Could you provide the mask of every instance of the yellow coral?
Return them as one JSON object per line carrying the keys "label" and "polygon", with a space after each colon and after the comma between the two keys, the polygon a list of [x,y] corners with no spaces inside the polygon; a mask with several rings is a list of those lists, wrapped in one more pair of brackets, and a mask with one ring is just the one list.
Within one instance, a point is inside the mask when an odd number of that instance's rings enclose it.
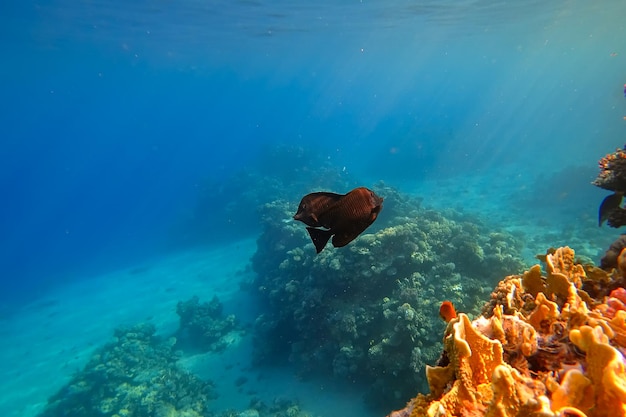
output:
{"label": "yellow coral", "polygon": [[[503,361],[502,343],[498,340],[492,340],[476,328],[464,313],[448,325],[448,333],[444,339],[445,348],[451,363],[445,367],[427,367],[427,375],[432,396],[437,399],[432,401],[425,410],[414,403],[412,416],[425,415],[430,416],[483,414],[486,409],[489,416],[521,416],[539,412],[545,408],[542,402],[538,398],[545,389],[541,383],[529,380]],[[504,333],[503,339],[509,341],[519,337],[522,341],[531,338],[525,330],[515,337],[510,333],[521,331],[510,323],[520,322],[519,317],[502,315],[501,311],[495,314],[490,321],[483,322],[482,326],[493,326],[483,330],[495,335],[499,332],[493,327],[499,327]],[[502,326],[502,322],[510,324]],[[524,342],[515,342],[520,345]]]}
{"label": "yellow coral", "polygon": [[[606,314],[608,309],[601,298],[602,289],[612,281],[593,270],[594,278],[587,278],[581,265],[575,263],[573,250],[567,247],[558,249],[545,256],[547,278],[542,277],[538,264],[522,275],[507,277],[498,284],[484,312],[486,317],[479,317],[472,323],[464,313],[448,324],[443,345],[450,363],[444,367],[427,367],[427,376],[431,390],[428,396],[420,395],[410,402],[406,412],[394,415],[426,416],[469,416],[508,417],[536,416],[549,417],[593,417],[626,416],[626,362],[618,349],[626,348],[626,311],[617,311],[613,317]],[[597,300],[581,289],[583,283],[592,284]]]}
{"label": "yellow coral", "polygon": [[[460,362],[459,367],[459,378],[468,377],[467,382],[471,384],[477,385],[490,382],[493,371],[499,365],[503,363],[502,356],[502,345],[498,341],[490,339],[475,329],[466,314],[460,314],[458,322],[453,325],[454,331],[454,340],[457,354]],[[473,350],[477,354],[472,354]]]}
{"label": "yellow coral", "polygon": [[615,313],[615,315],[608,323],[614,333],[614,342],[618,345],[622,347],[626,348],[626,310],[620,310]]}
{"label": "yellow coral", "polygon": [[[504,364],[502,356],[502,346],[500,342],[488,338],[473,327],[467,315],[461,313],[458,318],[452,321],[448,327],[448,333],[444,339],[445,348],[451,363],[446,367],[427,367],[427,376],[432,395],[439,399],[430,404],[427,411],[428,416],[441,415],[440,410],[459,416],[469,405],[488,404],[492,396],[490,385],[493,372],[497,366]],[[444,393],[444,389],[449,386],[449,390]]]}
{"label": "yellow coral", "polygon": [[[582,265],[575,263],[575,252],[571,248],[567,247],[558,248],[554,253],[546,255],[546,265],[548,272],[548,284],[550,287],[550,275],[560,275],[565,277],[568,281],[572,283],[578,288],[582,287],[583,278],[586,274]],[[560,288],[564,291],[564,296],[567,296],[567,288],[561,288],[559,283],[554,282],[555,289]]]}
{"label": "yellow coral", "polygon": [[600,326],[593,327],[583,326],[578,329],[571,330],[569,336],[571,341],[580,349],[586,352],[587,368],[587,373],[595,388],[595,411],[593,415],[597,417],[622,415],[626,415],[626,371],[623,357],[616,349],[609,345],[607,337]]}
{"label": "yellow coral", "polygon": [[535,298],[539,292],[545,292],[545,284],[543,279],[540,265],[535,265],[528,270],[524,273],[522,279],[523,288]]}
{"label": "yellow coral", "polygon": [[442,395],[449,384],[454,380],[454,376],[455,368],[452,364],[445,367],[437,366],[439,367],[433,367],[426,365],[426,374],[431,393],[433,396],[438,397]]}
{"label": "yellow coral", "polygon": [[519,314],[511,315],[503,315],[502,306],[498,305],[493,309],[493,315],[490,320],[491,333],[486,336],[501,342],[505,350],[510,351],[520,351],[526,357],[530,356],[537,351],[537,337],[535,329],[530,324],[523,320]]}
{"label": "yellow coral", "polygon": [[535,301],[537,305],[534,311],[529,315],[528,321],[538,332],[547,333],[551,324],[559,317],[559,312],[558,305],[554,302],[548,300],[544,294],[541,292],[537,294]]}
{"label": "yellow coral", "polygon": [[557,390],[553,392],[551,406],[552,410],[556,412],[565,407],[572,407],[587,413],[594,403],[594,388],[591,381],[580,371],[576,369],[572,369],[567,372],[560,385]]}
{"label": "yellow coral", "polygon": [[578,290],[577,290],[572,282],[569,285],[567,301],[563,307],[561,313],[561,319],[568,322],[570,328],[575,328],[584,324],[588,320],[589,310],[586,302],[582,300]]}
{"label": "yellow coral", "polygon": [[516,370],[505,364],[497,367],[494,372],[493,377],[492,387],[494,394],[493,398],[486,413],[486,417],[504,417],[519,416],[544,415],[548,409],[547,402],[540,400],[535,389],[540,390],[543,388],[540,383],[530,384],[528,380],[520,375]]}
{"label": "yellow coral", "polygon": [[536,298],[538,293],[542,292],[550,299],[566,300],[569,294],[570,283],[574,285],[576,289],[580,289],[586,276],[585,271],[583,266],[575,263],[575,255],[573,250],[567,247],[557,249],[552,253],[548,253],[545,258],[546,262],[547,275],[544,279],[541,274],[541,266],[535,265],[522,276],[522,281],[525,291]]}

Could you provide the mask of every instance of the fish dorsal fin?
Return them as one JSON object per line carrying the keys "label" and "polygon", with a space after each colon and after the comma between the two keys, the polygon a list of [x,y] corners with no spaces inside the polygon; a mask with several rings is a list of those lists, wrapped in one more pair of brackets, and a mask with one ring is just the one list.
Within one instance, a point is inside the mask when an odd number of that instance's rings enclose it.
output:
{"label": "fish dorsal fin", "polygon": [[324,248],[332,235],[333,233],[328,230],[319,229],[311,227],[307,227],[307,230],[316,249],[316,253],[320,253]]}

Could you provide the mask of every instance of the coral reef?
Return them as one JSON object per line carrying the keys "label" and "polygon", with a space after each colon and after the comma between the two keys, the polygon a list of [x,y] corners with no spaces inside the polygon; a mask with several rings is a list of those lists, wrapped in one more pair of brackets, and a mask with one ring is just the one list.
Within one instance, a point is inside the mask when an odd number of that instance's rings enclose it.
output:
{"label": "coral reef", "polygon": [[[49,399],[46,407],[39,417],[85,417],[89,416],[128,417],[310,417],[314,415],[303,410],[297,402],[286,398],[278,397],[268,403],[254,395],[246,408],[244,403],[240,409],[220,411],[211,409],[213,401],[217,397],[213,383],[201,379],[181,366],[184,353],[178,349],[176,337],[163,338],[155,336],[155,327],[150,324],[140,324],[135,326],[115,329],[115,339],[96,351],[82,371],[77,372],[67,384]],[[224,320],[220,320],[222,307],[218,299],[214,298],[210,303],[199,303],[197,296],[178,304],[178,312],[181,317],[181,327],[193,334],[198,331],[202,348],[215,346],[219,338],[210,338],[199,330],[214,329],[224,336],[238,331],[233,329],[234,318],[226,320],[229,330],[224,329]],[[248,378],[242,377],[236,384],[244,384]]]}
{"label": "coral reef", "polygon": [[617,148],[615,152],[606,155],[600,159],[598,163],[600,171],[596,179],[592,183],[592,184],[609,191],[626,191],[626,147],[621,149]]}
{"label": "coral reef", "polygon": [[259,399],[252,399],[248,408],[242,411],[230,410],[224,411],[215,415],[215,417],[312,417],[313,415],[304,411],[297,402],[282,398],[277,398],[269,404]]}
{"label": "coral reef", "polygon": [[486,223],[451,210],[439,212],[422,208],[419,200],[412,199],[383,184],[377,184],[372,190],[385,198],[385,209],[375,224],[346,248],[324,251],[317,256],[303,229],[287,219],[295,212],[297,201],[290,203],[278,201],[265,205],[261,218],[265,227],[252,262],[257,275],[252,286],[265,302],[264,314],[257,319],[255,355],[259,362],[288,357],[303,375],[315,372],[326,372],[340,378],[369,386],[368,401],[378,401],[377,405],[402,404],[416,387],[427,388],[421,371],[427,363],[433,363],[439,355],[439,335],[446,324],[435,319],[439,313],[439,303],[445,299],[453,302],[461,311],[477,313],[496,282],[508,271],[523,271],[524,265],[520,257],[522,242],[508,233],[492,230]]}
{"label": "coral reef", "polygon": [[214,396],[212,384],[201,380],[177,366],[173,348],[174,342],[173,338],[162,340],[154,335],[155,329],[153,325],[141,324],[130,328],[120,328],[115,331],[115,340],[96,351],[83,370],[75,374],[69,383],[50,399],[41,417],[71,416],[75,417],[88,416],[135,417],[174,416],[197,417],[206,415],[210,401]]}
{"label": "coral reef", "polygon": [[237,332],[242,332],[234,315],[229,315],[223,318],[222,309],[222,304],[216,295],[209,303],[200,303],[198,297],[194,296],[190,300],[178,302],[176,311],[180,318],[179,328],[176,334],[176,347],[186,350],[190,350],[202,352],[217,351],[223,351],[234,339],[238,338]]}
{"label": "coral reef", "polygon": [[499,283],[480,316],[472,322],[465,313],[450,321],[444,333],[444,351],[437,366],[425,368],[430,390],[428,395],[419,394],[402,410],[391,413],[390,417],[411,416],[460,416],[473,415],[496,416],[577,416],[598,417],[626,415],[626,363],[623,356],[626,351],[626,311],[609,306],[611,298],[620,301],[623,294],[622,288],[608,292],[617,285],[623,285],[623,277],[618,269],[606,271],[576,262],[573,250],[568,247],[551,250],[544,257],[545,273],[538,264],[521,275],[510,275]]}
{"label": "coral reef", "polygon": [[600,262],[600,267],[606,270],[610,270],[614,268],[618,268],[618,259],[624,248],[626,248],[626,235],[620,235],[609,247],[606,251]]}
{"label": "coral reef", "polygon": [[600,171],[597,177],[592,184],[615,193],[604,199],[599,208],[599,219],[598,224],[601,226],[605,220],[610,227],[618,228],[622,226],[626,225],[626,209],[621,207],[624,193],[626,193],[626,145],[625,147],[603,157],[599,161],[599,167]]}

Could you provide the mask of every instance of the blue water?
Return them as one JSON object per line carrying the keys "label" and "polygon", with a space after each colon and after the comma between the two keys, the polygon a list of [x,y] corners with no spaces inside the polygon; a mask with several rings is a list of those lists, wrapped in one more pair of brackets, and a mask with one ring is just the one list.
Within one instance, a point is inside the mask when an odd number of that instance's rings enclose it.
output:
{"label": "blue water", "polygon": [[[590,186],[598,158],[625,143],[626,5],[623,1],[537,1],[520,3],[493,1],[317,1],[313,3],[251,0],[198,2],[134,1],[7,1],[0,3],[0,266],[2,311],[11,311],[65,284],[198,244],[214,246],[259,234],[254,221],[256,207],[238,208],[238,218],[224,218],[222,208],[233,200],[232,177],[251,167],[262,173],[287,177],[296,168],[288,155],[273,159],[271,149],[282,145],[313,152],[367,186],[379,180],[408,191],[425,181],[452,178],[460,192],[466,177],[482,173],[519,172],[530,188],[535,178],[571,167],[587,167],[591,176],[579,189],[568,187],[568,195],[603,197]],[[224,185],[231,194],[217,194],[205,208],[213,228],[210,236],[191,235],[179,225],[197,208],[199,193],[207,183]],[[565,201],[595,221],[597,202],[571,198]],[[439,195],[424,196],[436,206]],[[292,197],[295,202],[308,190],[303,190]],[[305,173],[315,178],[315,165]]]}

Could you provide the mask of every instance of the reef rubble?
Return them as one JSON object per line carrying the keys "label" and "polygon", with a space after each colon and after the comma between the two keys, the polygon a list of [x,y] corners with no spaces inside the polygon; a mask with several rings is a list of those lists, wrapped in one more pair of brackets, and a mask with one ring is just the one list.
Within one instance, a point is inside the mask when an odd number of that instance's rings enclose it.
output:
{"label": "reef rubble", "polygon": [[626,296],[623,289],[625,282],[622,265],[606,270],[578,262],[571,247],[552,249],[542,258],[545,267],[534,266],[522,274],[509,276],[499,282],[479,317],[472,321],[463,313],[448,323],[443,338],[444,350],[436,366],[427,366],[425,371],[431,393],[417,395],[401,410],[392,413],[387,417],[448,416],[561,416],[609,417],[626,415]]}

